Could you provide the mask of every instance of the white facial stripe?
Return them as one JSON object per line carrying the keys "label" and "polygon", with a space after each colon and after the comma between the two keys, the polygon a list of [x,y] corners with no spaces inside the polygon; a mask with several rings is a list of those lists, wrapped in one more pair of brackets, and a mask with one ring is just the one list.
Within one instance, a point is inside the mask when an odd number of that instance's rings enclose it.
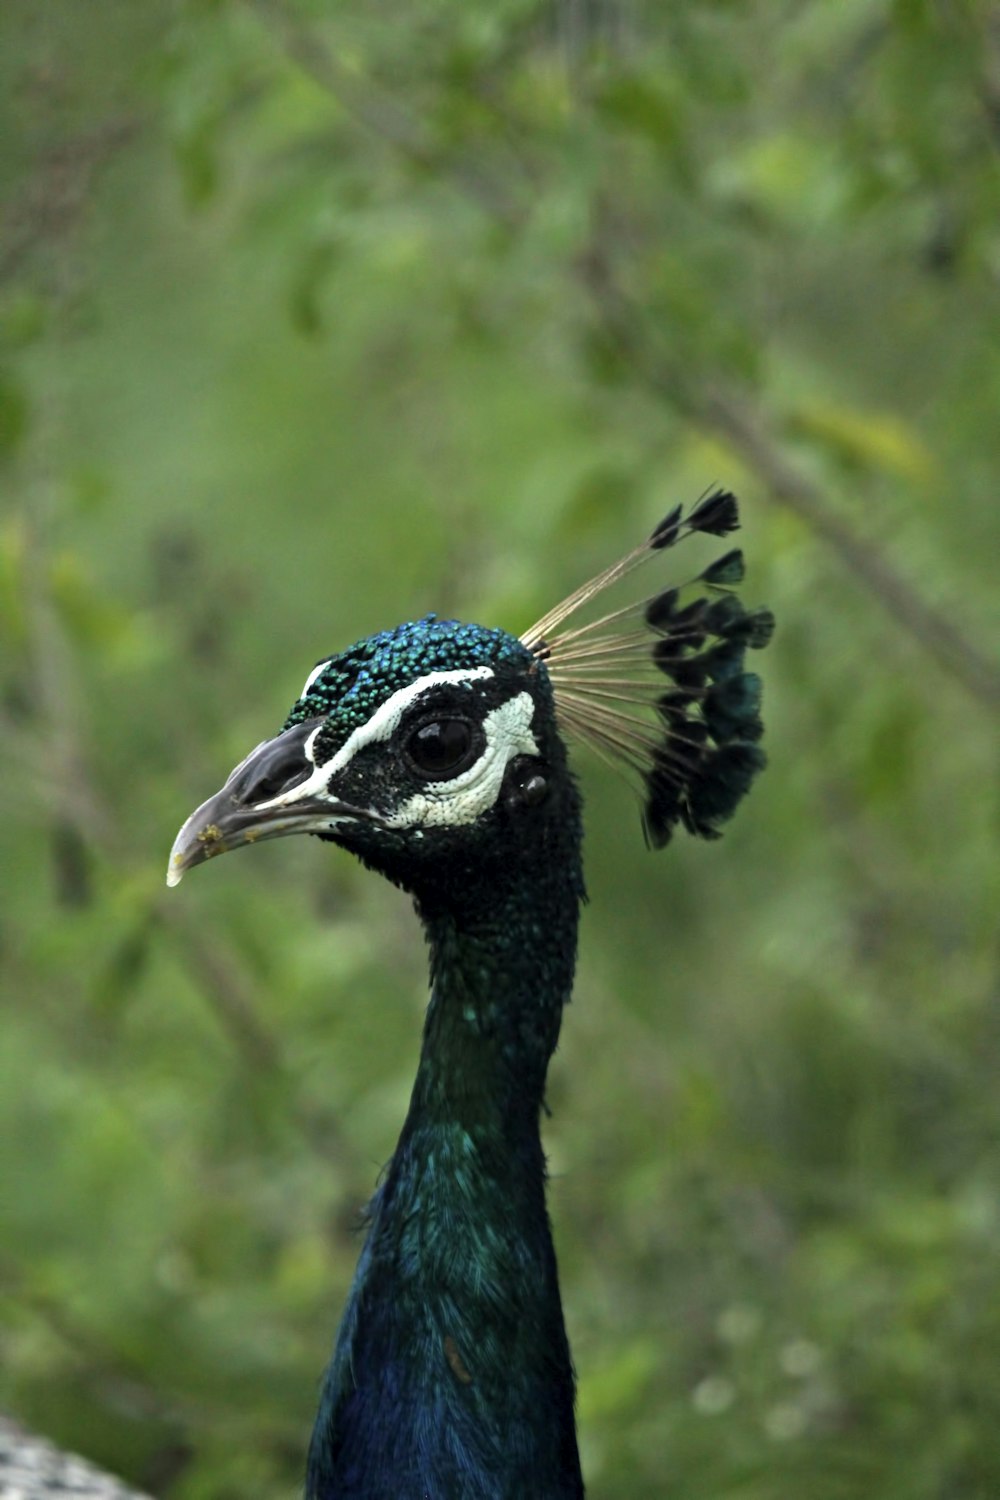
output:
{"label": "white facial stripe", "polygon": [[316,739],[321,729],[324,727],[325,721],[321,721],[312,731],[305,741],[303,748],[303,752],[306,759],[315,764],[315,755],[314,751]]}
{"label": "white facial stripe", "polygon": [[342,769],[367,745],[388,739],[395,730],[404,713],[423,693],[438,685],[453,685],[494,676],[492,668],[481,666],[473,668],[431,673],[391,695],[366,723],[354,730],[345,743],[323,770],[328,774],[333,774]]}
{"label": "white facial stripe", "polygon": [[508,763],[516,755],[538,755],[538,745],[531,731],[534,704],[530,694],[525,691],[504,702],[486,716],[483,724],[486,746],[481,756],[468,770],[451,780],[430,783],[385,820],[388,826],[396,828],[451,826],[472,823],[496,803]]}
{"label": "white facial stripe", "polygon": [[[366,746],[388,739],[395,730],[403,714],[422,694],[439,685],[453,685],[493,677],[493,669],[486,666],[429,673],[391,695],[367,721],[354,730],[332,758],[316,768],[309,777],[286,793],[260,804],[261,808],[286,806],[325,791],[330,777],[343,769]],[[306,740],[304,751],[309,759],[313,759],[315,741],[321,725]]]}
{"label": "white facial stripe", "polygon": [[326,658],[318,663],[310,673],[299,696],[300,700],[307,696],[311,688],[333,658]]}

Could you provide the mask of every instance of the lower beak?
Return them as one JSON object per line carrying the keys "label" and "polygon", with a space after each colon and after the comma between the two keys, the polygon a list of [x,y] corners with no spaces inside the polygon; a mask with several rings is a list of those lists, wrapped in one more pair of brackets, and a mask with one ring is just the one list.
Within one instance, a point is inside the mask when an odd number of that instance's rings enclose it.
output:
{"label": "lower beak", "polygon": [[[301,725],[258,747],[230,776],[223,787],[194,811],[181,827],[171,850],[166,878],[168,886],[177,886],[186,871],[220,854],[250,844],[295,833],[334,833],[346,823],[378,820],[374,813],[323,795],[285,796],[285,790],[292,791],[314,768],[300,753],[305,736]],[[288,789],[280,786],[280,775],[287,772]],[[279,766],[279,784],[275,786],[275,764]],[[268,782],[262,783],[261,773],[266,766]]]}

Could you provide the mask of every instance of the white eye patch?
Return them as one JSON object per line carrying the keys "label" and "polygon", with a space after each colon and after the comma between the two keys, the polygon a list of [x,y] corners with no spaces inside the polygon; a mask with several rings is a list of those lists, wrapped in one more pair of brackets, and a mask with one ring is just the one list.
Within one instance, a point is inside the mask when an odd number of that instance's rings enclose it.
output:
{"label": "white eye patch", "polygon": [[[459,684],[489,678],[494,675],[492,667],[481,666],[428,674],[391,695],[364,724],[358,726],[334,755],[315,769],[308,778],[288,791],[260,805],[261,809],[294,805],[297,801],[323,794],[331,777],[346,768],[357,754],[369,745],[388,740],[396,730],[404,714],[421,695],[438,686]],[[315,742],[323,726],[319,724],[303,745],[305,757],[315,763]]]}
{"label": "white eye patch", "polygon": [[491,711],[482,722],[486,748],[474,764],[453,779],[431,782],[385,819],[386,826],[397,828],[456,826],[473,822],[496,803],[507,766],[516,755],[538,755],[538,745],[531,731],[534,706],[530,693],[522,692]]}
{"label": "white eye patch", "polygon": [[[429,782],[394,811],[382,817],[384,824],[398,829],[469,824],[496,803],[508,763],[518,755],[538,755],[538,745],[530,729],[535,707],[530,694],[525,690],[490,711],[483,720],[484,749],[475,763],[453,779]],[[308,778],[288,791],[260,805],[261,809],[284,807],[293,808],[298,801],[323,796],[332,777],[345,770],[362,750],[391,738],[406,714],[429,689],[491,679],[495,674],[488,666],[430,673],[390,696],[367,722],[357,727],[330,759],[315,768]],[[323,726],[317,727],[303,746],[306,757],[313,761],[315,741]]]}

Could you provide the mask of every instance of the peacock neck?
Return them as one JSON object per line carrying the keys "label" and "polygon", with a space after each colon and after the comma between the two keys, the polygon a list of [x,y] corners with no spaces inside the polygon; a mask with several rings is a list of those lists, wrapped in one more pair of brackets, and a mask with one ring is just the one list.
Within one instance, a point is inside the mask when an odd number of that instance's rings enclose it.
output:
{"label": "peacock neck", "polygon": [[573,881],[551,879],[543,890],[497,872],[484,901],[472,896],[458,909],[421,907],[431,955],[432,988],[408,1122],[451,1122],[519,1138],[537,1128],[549,1061],[558,1039],[563,1009],[571,993],[576,952],[579,894]]}
{"label": "peacock neck", "polygon": [[573,1376],[545,1198],[545,1165],[538,1128],[546,1075],[573,975],[581,884],[578,861],[544,858],[533,871],[516,858],[491,870],[488,882],[465,880],[457,870],[447,896],[422,892],[418,903],[431,948],[432,987],[418,1072],[400,1141],[371,1206],[369,1232],[328,1376],[310,1457],[310,1500],[466,1500],[516,1500],[579,1500],[583,1491],[575,1434]]}

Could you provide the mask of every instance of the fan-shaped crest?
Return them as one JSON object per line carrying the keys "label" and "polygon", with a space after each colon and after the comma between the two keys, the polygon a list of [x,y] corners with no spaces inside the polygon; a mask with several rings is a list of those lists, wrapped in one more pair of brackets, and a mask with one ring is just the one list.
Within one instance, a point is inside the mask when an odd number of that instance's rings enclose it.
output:
{"label": "fan-shaped crest", "polygon": [[573,629],[560,628],[582,607],[654,555],[697,533],[725,537],[739,528],[738,504],[732,493],[719,488],[700,500],[687,514],[677,505],[638,548],[579,588],[522,635],[521,640],[546,665],[552,681],[558,715],[567,732],[587,742],[598,754],[639,775],[644,795],[643,824],[653,846],[665,846],[679,821],[692,834],[715,839],[767,760],[758,742],[762,734],[760,677],[744,668],[745,650],[765,647],[774,631],[774,615],[766,608],[747,609],[733,590],[745,577],[742,551],[731,549],[691,579]]}

